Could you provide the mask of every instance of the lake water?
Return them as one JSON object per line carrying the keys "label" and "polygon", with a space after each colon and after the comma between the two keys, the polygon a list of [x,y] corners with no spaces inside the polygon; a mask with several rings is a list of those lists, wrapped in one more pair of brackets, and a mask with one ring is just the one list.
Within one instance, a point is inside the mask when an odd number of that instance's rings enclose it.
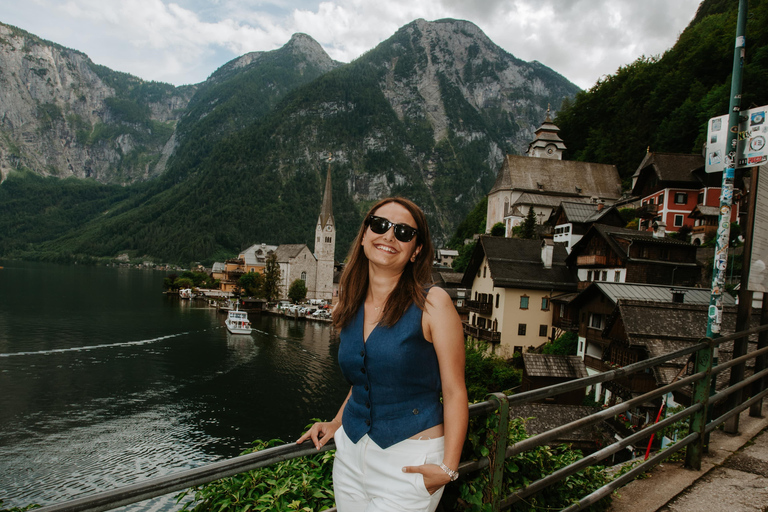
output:
{"label": "lake water", "polygon": [[[0,392],[0,497],[5,507],[55,503],[236,456],[256,439],[295,440],[312,417],[332,418],[349,390],[337,366],[338,340],[327,323],[295,320],[255,313],[249,314],[255,331],[249,336],[230,335],[223,326],[225,315],[205,306],[203,301],[185,301],[161,293],[164,272],[121,268],[72,266],[0,261]],[[137,510],[175,510],[172,498],[165,497],[132,506]]]}

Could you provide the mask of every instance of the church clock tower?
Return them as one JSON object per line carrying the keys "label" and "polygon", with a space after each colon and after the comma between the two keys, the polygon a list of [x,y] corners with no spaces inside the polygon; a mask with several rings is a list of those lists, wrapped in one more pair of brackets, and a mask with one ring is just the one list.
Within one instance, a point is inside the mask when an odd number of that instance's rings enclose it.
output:
{"label": "church clock tower", "polygon": [[316,298],[331,301],[333,297],[333,284],[334,262],[336,229],[332,209],[332,198],[330,158],[329,156],[327,175],[321,210],[316,227],[315,256],[317,260],[316,285]]}

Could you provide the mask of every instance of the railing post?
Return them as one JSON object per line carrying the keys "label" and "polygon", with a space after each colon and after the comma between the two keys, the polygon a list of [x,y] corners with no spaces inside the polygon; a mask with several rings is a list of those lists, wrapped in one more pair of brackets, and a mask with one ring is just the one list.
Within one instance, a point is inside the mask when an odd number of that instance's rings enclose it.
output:
{"label": "railing post", "polygon": [[498,392],[485,396],[491,401],[495,400],[498,404],[496,411],[497,420],[497,427],[495,431],[489,432],[489,441],[488,445],[489,453],[489,491],[486,495],[490,497],[493,512],[499,512],[501,501],[503,497],[503,476],[505,459],[509,433],[509,404],[507,396],[503,393]]}
{"label": "railing post", "polygon": [[[763,302],[760,321],[760,325],[768,324],[768,293],[763,293],[762,303]],[[768,366],[768,355],[761,355],[756,358],[755,365],[753,373],[758,373]],[[750,407],[749,415],[752,417],[762,417],[762,407],[763,401],[759,400]],[[764,390],[766,386],[766,379],[761,379],[754,383],[752,389],[752,396],[755,396]],[[758,335],[758,341],[757,350],[768,346],[768,331],[761,331]]]}
{"label": "railing post", "polygon": [[700,350],[696,353],[696,358],[695,373],[706,372],[705,376],[694,383],[692,395],[692,405],[700,402],[703,406],[700,410],[692,415],[689,422],[689,429],[691,433],[698,433],[698,439],[686,448],[686,466],[698,471],[701,469],[701,462],[704,451],[705,431],[708,415],[708,407],[710,392],[711,375],[713,358],[713,348],[714,344],[713,340],[708,339],[709,343],[707,347]]}

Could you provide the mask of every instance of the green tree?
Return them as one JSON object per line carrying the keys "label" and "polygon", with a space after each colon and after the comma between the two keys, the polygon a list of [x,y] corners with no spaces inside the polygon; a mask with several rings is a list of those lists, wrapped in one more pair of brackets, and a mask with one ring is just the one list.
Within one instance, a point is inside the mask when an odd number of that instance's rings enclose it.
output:
{"label": "green tree", "polygon": [[180,277],[174,281],[173,285],[175,289],[182,289],[191,288],[194,284],[193,280],[189,278],[185,277]]}
{"label": "green tree", "polygon": [[536,238],[536,223],[537,225],[536,216],[534,210],[532,206],[530,206],[527,214],[525,219],[521,225],[520,224],[520,229],[515,232],[520,238],[527,239],[532,239]]}
{"label": "green tree", "polygon": [[288,291],[288,296],[291,301],[295,303],[298,303],[302,301],[306,298],[307,288],[305,282],[301,279],[295,279],[291,284]]}
{"label": "green tree", "polygon": [[266,300],[270,302],[277,300],[279,296],[279,285],[281,274],[276,254],[273,253],[267,258],[264,276],[263,295]]}
{"label": "green tree", "polygon": [[572,332],[566,332],[560,336],[551,343],[547,343],[542,349],[542,353],[546,354],[567,355],[577,355],[578,337],[576,333]]}
{"label": "green tree", "polygon": [[459,254],[452,263],[452,268],[457,272],[463,273],[466,269],[470,260],[475,247],[477,242],[474,242],[460,246],[458,250]]}
{"label": "green tree", "polygon": [[259,297],[262,295],[264,283],[264,277],[261,273],[255,272],[248,272],[239,278],[238,282],[239,286],[243,291],[246,296],[255,297]]}
{"label": "green tree", "polygon": [[492,226],[490,234],[493,236],[501,237],[505,236],[506,232],[506,230],[505,226],[502,222],[498,222]]}

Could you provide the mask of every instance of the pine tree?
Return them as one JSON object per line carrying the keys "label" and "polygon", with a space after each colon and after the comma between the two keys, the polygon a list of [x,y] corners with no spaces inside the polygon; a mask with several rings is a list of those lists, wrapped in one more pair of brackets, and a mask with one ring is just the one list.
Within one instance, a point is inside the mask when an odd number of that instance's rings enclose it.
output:
{"label": "pine tree", "polygon": [[263,287],[265,299],[269,302],[275,301],[279,296],[279,285],[281,274],[276,255],[273,253],[267,258],[264,276],[264,283]]}
{"label": "pine tree", "polygon": [[521,238],[528,239],[534,239],[536,236],[536,223],[537,225],[536,216],[534,210],[532,206],[530,206],[526,217],[521,226],[522,227],[521,234]]}

